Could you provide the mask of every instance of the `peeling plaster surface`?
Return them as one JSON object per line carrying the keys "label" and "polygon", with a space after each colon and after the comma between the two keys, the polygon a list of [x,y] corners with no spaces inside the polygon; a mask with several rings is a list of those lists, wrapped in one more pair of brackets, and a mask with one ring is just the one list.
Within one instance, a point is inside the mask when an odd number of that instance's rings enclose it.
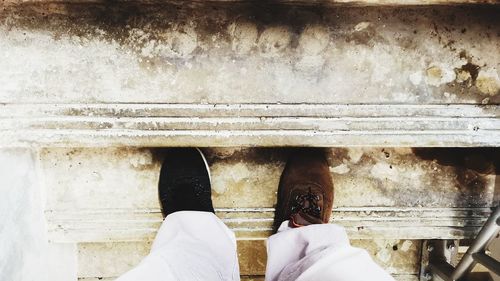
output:
{"label": "peeling plaster surface", "polygon": [[341,7],[327,8],[248,4],[236,4],[229,6],[201,6],[194,9],[188,6],[123,4],[112,6],[74,3],[7,5],[0,13],[0,102],[82,102],[251,103],[259,102],[306,103],[499,103],[500,23],[498,6],[413,8]]}

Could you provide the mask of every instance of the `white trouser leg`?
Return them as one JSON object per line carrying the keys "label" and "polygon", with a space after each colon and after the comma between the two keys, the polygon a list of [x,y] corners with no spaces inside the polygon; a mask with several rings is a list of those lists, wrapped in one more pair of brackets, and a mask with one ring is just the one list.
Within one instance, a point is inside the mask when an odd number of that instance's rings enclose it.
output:
{"label": "white trouser leg", "polygon": [[319,224],[296,228],[290,228],[286,220],[280,227],[277,233],[269,238],[267,244],[268,259],[266,273],[266,281],[341,281],[394,281],[394,279],[374,262],[365,250],[357,248],[351,246],[344,228],[333,224]]}
{"label": "white trouser leg", "polygon": [[135,268],[120,277],[117,281],[171,281],[175,280],[186,281],[213,281],[240,280],[235,238],[234,233],[229,230],[220,219],[210,212],[180,211],[167,216],[158,232],[149,255]]}

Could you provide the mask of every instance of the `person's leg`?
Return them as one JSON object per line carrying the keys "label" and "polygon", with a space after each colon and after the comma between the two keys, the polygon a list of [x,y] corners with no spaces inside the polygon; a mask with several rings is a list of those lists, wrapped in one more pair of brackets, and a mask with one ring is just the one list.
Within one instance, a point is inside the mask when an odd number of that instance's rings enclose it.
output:
{"label": "person's leg", "polygon": [[211,281],[228,280],[239,280],[239,270],[236,249],[236,242],[234,234],[215,216],[211,198],[210,176],[206,162],[200,151],[192,148],[170,150],[162,166],[159,187],[160,199],[165,220],[158,232],[149,255],[135,268],[120,277],[118,281],[134,281],[207,280]]}
{"label": "person's leg", "polygon": [[317,224],[295,228],[288,226],[289,222],[285,221],[276,234],[270,237],[267,244],[268,260],[266,274],[266,281],[313,281],[317,280],[328,281],[393,281],[394,279],[374,262],[365,250],[350,246],[349,240],[343,227],[333,224]]}
{"label": "person's leg", "polygon": [[178,211],[167,216],[158,232],[149,255],[136,267],[118,279],[120,281],[143,281],[198,280],[202,281],[207,280],[239,280],[239,271],[236,250],[236,242],[234,234],[211,212],[188,211]]}
{"label": "person's leg", "polygon": [[314,281],[318,280],[327,281],[364,281],[368,280],[381,281],[394,280],[391,276],[374,263],[366,251],[351,247],[346,232],[342,227],[328,223],[332,212],[333,192],[333,182],[323,150],[314,149],[303,149],[293,154],[287,163],[282,175],[278,192],[278,201],[275,220],[275,228],[278,232],[268,239],[268,259],[266,271],[266,281]]}

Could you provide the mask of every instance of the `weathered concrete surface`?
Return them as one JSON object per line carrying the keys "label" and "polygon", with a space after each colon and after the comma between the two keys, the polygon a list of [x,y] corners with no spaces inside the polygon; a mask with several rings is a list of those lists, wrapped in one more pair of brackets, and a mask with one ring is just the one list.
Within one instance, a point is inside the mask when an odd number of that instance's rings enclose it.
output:
{"label": "weathered concrete surface", "polygon": [[[463,149],[443,148],[425,149],[397,148],[371,149],[355,148],[329,149],[330,167],[335,184],[335,207],[395,206],[402,207],[494,207],[495,182],[498,171],[498,149]],[[160,165],[168,150],[158,149],[141,149],[109,148],[105,149],[45,149],[40,154],[47,190],[47,209],[99,208],[105,206],[112,208],[129,208],[158,209],[157,187]],[[273,207],[280,176],[288,155],[292,149],[282,148],[242,148],[210,149],[205,150],[211,169],[214,206],[222,208],[232,208]],[[108,205],[111,197],[114,204]]]}
{"label": "weathered concrete surface", "polygon": [[[409,207],[491,207],[496,200],[493,196],[499,159],[497,149],[396,149],[392,148],[378,149],[347,148],[343,149],[329,149],[329,160],[336,187],[335,207],[371,206],[375,213],[376,208],[386,206]],[[152,211],[158,210],[157,189],[157,178],[161,161],[167,152],[162,149],[132,149],[120,148],[98,149],[52,149],[42,150],[39,155],[47,198],[47,216],[53,211],[67,214],[70,219],[83,210],[111,212],[118,210],[131,211],[148,209]],[[238,148],[216,149],[204,149],[212,171],[213,183],[213,198],[217,208],[245,208],[264,207],[273,208],[279,177],[290,149],[284,148]],[[67,277],[78,275],[81,280],[95,280],[94,278],[113,278],[135,265],[149,251],[150,243],[145,239],[135,242],[121,242],[99,243],[93,242],[74,244],[53,244],[53,249],[46,252],[54,256],[49,264],[56,265],[64,264],[65,271],[54,269],[55,277],[47,280],[75,280]],[[416,240],[384,239],[353,240],[354,245],[367,249],[376,261],[401,280],[413,280],[418,270],[418,262],[421,242]],[[264,240],[242,240],[238,242],[242,273],[251,276],[263,275],[265,261]],[[100,227],[121,229],[119,225],[111,223]],[[93,222],[82,220],[79,225],[82,229]],[[13,173],[16,179],[30,179]],[[442,217],[436,216],[435,220],[439,223]],[[397,176],[389,171],[398,170]],[[7,166],[13,166],[13,162],[9,161]],[[8,171],[6,165],[1,171]],[[432,179],[437,182],[428,183]]]}
{"label": "weathered concrete surface", "polygon": [[[363,239],[374,237],[392,239],[464,238],[473,236],[484,221],[491,207],[496,206],[495,190],[498,186],[498,149],[356,149],[345,149],[330,149],[329,159],[335,184],[335,193],[333,221],[345,226],[352,238]],[[47,149],[42,151],[40,159],[44,170],[48,193],[46,214],[49,225],[50,240],[60,242],[148,241],[152,239],[161,222],[161,215],[157,195],[157,182],[161,160],[168,152],[161,149]],[[219,215],[240,238],[264,239],[270,232],[279,177],[290,149],[232,148],[228,149],[205,149],[212,172],[213,185],[212,196]]]}
{"label": "weathered concrete surface", "polygon": [[144,257],[149,253],[152,244],[147,242],[139,243],[134,243],[130,242],[126,243],[121,243],[84,243],[78,244],[78,253],[77,257],[78,261],[78,278],[117,277],[139,264]]}
{"label": "weathered concrete surface", "polygon": [[190,7],[165,4],[160,6],[123,3],[119,5],[68,3],[29,3],[4,6],[0,13],[0,102],[8,103],[31,102],[85,102],[232,103],[278,102],[290,103],[499,103],[500,26],[499,6],[436,7],[430,8],[394,8],[300,7],[249,3],[224,6],[219,5]]}
{"label": "weathered concrete surface", "polygon": [[438,105],[378,104],[147,104],[114,103],[106,104],[0,104],[0,147],[117,147],[124,146],[143,147],[188,146],[204,147],[266,146],[375,147],[475,147],[480,146],[495,147],[500,146],[500,106],[496,105],[446,104]]}
{"label": "weathered concrete surface", "polygon": [[[453,207],[492,206],[499,157],[497,149],[467,149],[437,148],[433,149],[389,148],[376,149],[368,148],[335,148],[330,150],[330,168],[335,184],[335,194],[334,205],[338,207],[369,206]],[[209,149],[205,150],[215,173],[213,186],[216,205],[223,207],[242,207],[273,206],[275,202],[274,194],[276,190],[280,175],[290,149],[269,149],[251,148],[249,149]],[[245,200],[235,201],[234,192],[244,195]],[[222,180],[225,185],[219,184]]]}
{"label": "weathered concrete surface", "polygon": [[124,149],[108,149],[86,150],[73,149],[65,150],[43,150],[40,157],[45,180],[45,184],[47,188],[47,198],[46,209],[57,209],[76,210],[82,208],[90,210],[103,207],[110,208],[158,208],[157,188],[160,163],[154,159],[150,150]]}
{"label": "weathered concrete surface", "polygon": [[367,150],[359,149],[332,150],[332,170],[336,185],[337,204],[341,206],[375,206],[380,205],[449,207],[454,206],[495,206],[494,201],[495,189],[498,172],[498,149],[464,149],[450,148],[434,149],[430,148],[414,149],[388,149],[371,149]]}
{"label": "weathered concrete surface", "polygon": [[[78,276],[81,278],[110,278],[117,277],[135,266],[148,254],[151,244],[142,242],[141,243],[124,242],[120,243],[85,243],[79,244],[78,259],[79,269]],[[354,240],[351,245],[366,249],[373,259],[390,273],[396,276],[417,275],[419,271],[419,265],[421,246],[421,241],[409,240]],[[266,261],[267,263],[265,240],[242,240],[238,242],[238,254],[240,266],[240,273],[244,276],[263,276],[265,273]]]}

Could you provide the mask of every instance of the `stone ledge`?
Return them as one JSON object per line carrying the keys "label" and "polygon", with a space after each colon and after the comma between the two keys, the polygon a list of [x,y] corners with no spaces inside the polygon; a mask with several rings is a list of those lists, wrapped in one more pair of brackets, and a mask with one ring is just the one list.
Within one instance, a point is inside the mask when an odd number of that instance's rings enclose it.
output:
{"label": "stone ledge", "polygon": [[[382,239],[466,239],[473,238],[477,233],[490,213],[490,208],[409,208],[387,207],[359,207],[355,208],[340,208],[334,209],[331,221],[345,227],[351,239],[372,239],[376,237]],[[101,242],[124,241],[149,241],[153,239],[162,221],[161,212],[156,209],[151,210],[141,209],[99,209],[89,210],[81,209],[79,210],[50,210],[46,211],[49,235],[49,240],[56,242]],[[222,208],[215,210],[217,214],[240,239],[264,239],[271,235],[274,212],[274,208]]]}
{"label": "stone ledge", "polygon": [[154,147],[173,146],[205,146],[218,147],[241,146],[382,146],[449,147],[500,146],[500,105],[406,105],[384,104],[374,105],[352,104],[93,104],[5,104],[0,107],[0,146],[85,147],[116,146]]}

